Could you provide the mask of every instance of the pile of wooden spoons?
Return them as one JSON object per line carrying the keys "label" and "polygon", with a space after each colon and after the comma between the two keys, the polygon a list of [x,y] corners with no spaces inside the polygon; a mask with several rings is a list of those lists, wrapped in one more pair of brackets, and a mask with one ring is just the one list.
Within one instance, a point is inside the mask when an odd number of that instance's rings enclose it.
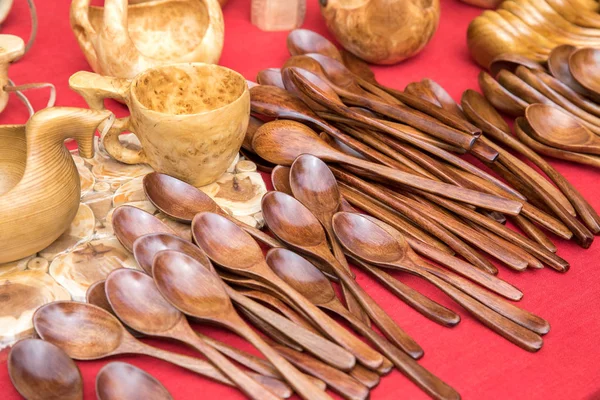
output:
{"label": "pile of wooden spoons", "polygon": [[[498,110],[511,116],[518,117],[515,126],[516,133],[521,142],[538,153],[557,158],[600,168],[600,159],[596,143],[600,134],[600,85],[596,86],[595,71],[600,70],[600,64],[594,59],[597,49],[587,48],[578,49],[570,45],[562,45],[553,49],[546,63],[542,64],[514,53],[500,55],[493,60],[490,66],[491,73],[495,78],[485,72],[481,73],[479,79],[480,86],[487,100]],[[497,125],[502,130],[507,126]]]}
{"label": "pile of wooden spoons", "polygon": [[546,62],[555,46],[563,45],[598,48],[600,44],[600,20],[599,7],[597,1],[581,0],[506,0],[501,3],[495,11],[485,11],[473,20],[469,26],[467,36],[467,41],[470,52],[475,61],[484,68],[488,68],[494,58],[505,53],[514,53],[539,62]]}

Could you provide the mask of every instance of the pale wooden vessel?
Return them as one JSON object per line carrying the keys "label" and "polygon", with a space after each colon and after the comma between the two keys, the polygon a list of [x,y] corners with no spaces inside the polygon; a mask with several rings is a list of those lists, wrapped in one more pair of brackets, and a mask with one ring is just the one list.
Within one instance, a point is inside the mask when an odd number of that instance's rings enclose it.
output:
{"label": "pale wooden vessel", "polygon": [[251,9],[251,18],[252,24],[265,31],[280,31],[291,30],[300,27],[304,21],[306,10],[306,0],[252,0]]}
{"label": "pale wooden vessel", "polygon": [[87,60],[94,71],[101,74],[125,78],[131,78],[148,69],[156,66],[173,63],[192,62],[218,63],[222,51],[224,36],[224,24],[220,5],[217,0],[154,0],[128,5],[128,0],[106,0],[103,7],[90,6],[90,0],[73,0],[71,7],[71,27]]}

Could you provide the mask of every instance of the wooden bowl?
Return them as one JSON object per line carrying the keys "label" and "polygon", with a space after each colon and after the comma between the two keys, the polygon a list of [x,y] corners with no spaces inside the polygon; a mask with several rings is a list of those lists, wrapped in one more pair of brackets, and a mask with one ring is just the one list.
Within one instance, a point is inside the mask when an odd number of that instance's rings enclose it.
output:
{"label": "wooden bowl", "polygon": [[366,61],[378,64],[394,64],[412,56],[422,50],[432,37],[437,28],[440,15],[440,4],[438,0],[320,0],[322,13],[329,29],[346,50]]}
{"label": "wooden bowl", "polygon": [[222,51],[224,36],[224,24],[219,0],[152,0],[129,5],[127,0],[106,0],[103,7],[89,6],[90,0],[73,0],[71,7],[71,27],[85,56],[94,71],[101,74],[123,78],[131,78],[151,67],[172,63],[193,62],[218,63]]}

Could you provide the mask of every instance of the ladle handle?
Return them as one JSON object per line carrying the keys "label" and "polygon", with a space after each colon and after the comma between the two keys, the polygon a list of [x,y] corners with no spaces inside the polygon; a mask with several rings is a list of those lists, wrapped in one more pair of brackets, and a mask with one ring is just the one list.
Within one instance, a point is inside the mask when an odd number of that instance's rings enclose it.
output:
{"label": "ladle handle", "polygon": [[[83,97],[91,109],[96,110],[105,110],[104,100],[110,98],[129,104],[129,92],[132,82],[131,80],[113,77],[108,77],[85,71],[80,71],[71,76],[69,80],[69,86]],[[100,139],[109,154],[117,160],[127,164],[135,164],[147,162],[143,149],[135,150],[125,147],[119,140],[119,135],[124,131],[131,130],[130,117],[126,117],[118,119],[107,133]]]}
{"label": "ladle handle", "polygon": [[355,317],[346,311],[338,303],[338,307],[335,307],[336,311],[345,319],[363,336],[373,343],[401,372],[431,396],[436,399],[460,399],[459,393],[419,364],[412,358],[372,330]]}
{"label": "ladle handle", "polygon": [[338,345],[331,342],[318,335],[305,329],[273,311],[242,295],[229,287],[226,287],[227,292],[231,299],[241,306],[250,311],[261,319],[299,344],[308,352],[335,368],[347,371],[354,367],[356,360],[352,354]]}
{"label": "ladle handle", "polygon": [[522,207],[520,202],[493,195],[488,194],[420,177],[406,173],[387,167],[346,155],[340,152],[336,152],[335,161],[340,162],[364,169],[391,180],[423,191],[439,195],[470,204],[490,210],[496,211],[512,215],[518,215]]}
{"label": "ladle handle", "polygon": [[297,394],[306,400],[332,400],[330,396],[324,391],[318,388],[303,374],[280,355],[271,347],[241,319],[237,313],[233,312],[229,314],[229,320],[228,324],[230,328],[250,342],[254,346],[274,365],[286,380],[294,389]]}

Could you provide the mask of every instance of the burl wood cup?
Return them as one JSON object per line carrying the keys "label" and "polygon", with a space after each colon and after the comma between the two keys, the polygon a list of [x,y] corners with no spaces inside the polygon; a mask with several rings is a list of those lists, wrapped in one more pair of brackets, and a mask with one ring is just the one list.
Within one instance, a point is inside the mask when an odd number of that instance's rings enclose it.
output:
{"label": "burl wood cup", "polygon": [[[233,161],[241,146],[249,120],[250,106],[250,96],[246,81],[239,73],[221,66],[198,63],[168,65],[151,68],[131,79],[108,77],[89,72],[81,71],[72,75],[69,81],[70,87],[81,95],[92,109],[104,109],[104,99],[113,98],[126,104],[130,111],[130,116],[117,120],[110,130],[101,140],[108,153],[117,160],[128,164],[147,163],[157,171],[176,177],[195,186],[202,186],[213,182],[222,175]],[[118,137],[123,131],[130,131],[136,134],[143,147],[139,150],[133,150],[122,145]]]}

